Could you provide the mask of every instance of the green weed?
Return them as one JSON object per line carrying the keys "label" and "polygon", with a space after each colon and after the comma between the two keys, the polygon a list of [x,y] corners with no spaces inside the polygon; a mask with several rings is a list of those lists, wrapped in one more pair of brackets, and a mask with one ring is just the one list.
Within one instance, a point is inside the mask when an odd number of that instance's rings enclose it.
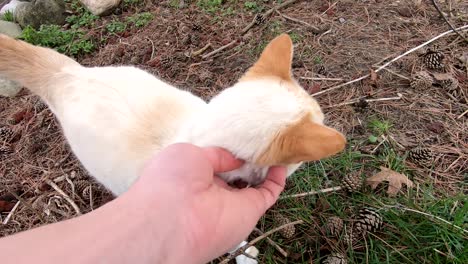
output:
{"label": "green weed", "polygon": [[264,8],[264,7],[258,4],[257,2],[253,1],[247,1],[244,3],[244,7],[248,10],[255,12],[262,12]]}
{"label": "green weed", "polygon": [[6,11],[1,17],[0,16],[1,20],[12,22],[14,22],[14,16],[12,12],[11,11]]}
{"label": "green weed", "polygon": [[145,26],[154,18],[153,14],[148,12],[144,12],[144,13],[137,14],[127,18],[127,20],[128,22],[133,24],[135,27],[140,28]]}
{"label": "green weed", "polygon": [[368,127],[369,129],[378,136],[382,135],[387,134],[392,126],[393,126],[389,121],[385,120],[380,120],[376,118],[369,120]]}
{"label": "green weed", "polygon": [[197,5],[206,12],[213,13],[219,10],[223,3],[223,0],[198,0]]}
{"label": "green weed", "polygon": [[125,31],[127,27],[127,24],[123,22],[119,21],[112,21],[106,25],[106,29],[111,33],[120,33]]}
{"label": "green weed", "polygon": [[39,30],[36,30],[30,26],[25,27],[22,33],[21,38],[25,41],[30,43],[36,45],[53,48],[59,52],[71,55],[76,55],[84,53],[91,53],[94,49],[94,45],[92,41],[88,40],[85,36],[84,32],[80,30],[63,30],[60,26],[54,25],[42,25]]}

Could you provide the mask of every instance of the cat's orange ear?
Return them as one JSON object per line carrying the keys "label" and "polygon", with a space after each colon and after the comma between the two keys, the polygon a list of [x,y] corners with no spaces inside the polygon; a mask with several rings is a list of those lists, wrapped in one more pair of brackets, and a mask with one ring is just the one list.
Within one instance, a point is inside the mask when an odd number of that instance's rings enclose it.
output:
{"label": "cat's orange ear", "polygon": [[259,59],[247,72],[241,79],[242,80],[254,79],[261,77],[272,76],[279,77],[285,80],[291,80],[291,70],[293,54],[293,44],[291,39],[288,34],[284,33],[272,40],[266,47],[262,53]]}
{"label": "cat's orange ear", "polygon": [[284,165],[297,163],[305,161],[314,161],[331,156],[343,150],[346,143],[345,137],[339,132],[329,127],[312,122],[308,114],[297,123],[287,128],[276,136],[267,149],[257,158],[256,163],[263,166]]}

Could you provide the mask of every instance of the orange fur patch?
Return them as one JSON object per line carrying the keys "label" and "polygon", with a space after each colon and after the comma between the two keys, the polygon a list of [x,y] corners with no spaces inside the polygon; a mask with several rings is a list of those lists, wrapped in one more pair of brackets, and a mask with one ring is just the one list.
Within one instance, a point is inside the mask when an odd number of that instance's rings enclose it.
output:
{"label": "orange fur patch", "polygon": [[291,70],[293,54],[293,44],[291,39],[288,34],[281,34],[281,35],[272,40],[267,46],[262,53],[259,59],[247,72],[240,80],[258,79],[260,77],[279,77],[284,80],[291,81]]}
{"label": "orange fur patch", "polygon": [[346,143],[345,137],[339,132],[329,127],[312,122],[310,113],[302,117],[300,121],[290,126],[276,136],[264,153],[258,157],[256,163],[263,166],[282,165],[293,164],[305,161],[310,161],[319,160],[333,155],[343,150]]}

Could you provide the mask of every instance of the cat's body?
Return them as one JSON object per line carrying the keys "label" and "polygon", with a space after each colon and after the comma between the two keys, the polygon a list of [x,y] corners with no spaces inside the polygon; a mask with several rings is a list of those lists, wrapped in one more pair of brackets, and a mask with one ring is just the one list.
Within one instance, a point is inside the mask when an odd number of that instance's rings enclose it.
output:
{"label": "cat's body", "polygon": [[[316,160],[333,155],[344,148],[345,138],[339,132],[323,125],[323,115],[318,105],[298,84],[291,76],[292,44],[290,37],[283,34],[271,42],[265,49],[257,63],[233,86],[223,91],[208,103],[186,91],[180,90],[139,69],[132,67],[112,67],[90,68],[83,67],[73,60],[50,49],[38,47],[0,35],[0,75],[18,82],[30,89],[44,100],[57,117],[73,151],[89,173],[115,194],[119,195],[126,191],[138,177],[140,171],[151,156],[172,143],[187,142],[200,146],[216,146],[225,148],[239,158],[247,161],[240,169],[221,174],[225,180],[232,181],[240,178],[249,183],[256,184],[261,183],[271,165],[287,165],[289,174],[293,173],[303,161]],[[247,263],[252,260],[239,255],[237,263]]]}

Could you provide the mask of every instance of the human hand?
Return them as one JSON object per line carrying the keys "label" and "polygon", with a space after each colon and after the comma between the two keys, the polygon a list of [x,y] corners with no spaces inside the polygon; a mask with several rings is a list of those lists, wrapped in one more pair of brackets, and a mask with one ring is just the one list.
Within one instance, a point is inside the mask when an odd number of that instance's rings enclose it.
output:
{"label": "human hand", "polygon": [[[175,254],[180,259],[174,263],[184,260],[196,263],[205,263],[231,250],[248,236],[255,226],[259,219],[276,201],[284,187],[286,175],[286,169],[282,167],[271,167],[265,182],[257,188],[233,189],[215,174],[236,169],[242,165],[241,161],[237,160],[228,152],[219,148],[201,148],[188,144],[175,144],[163,150],[146,166],[141,177],[130,190],[129,195],[133,193],[149,205],[157,205],[154,217],[158,227],[172,230],[167,235],[171,238],[164,238],[155,226],[154,239],[167,241],[166,248],[173,253],[165,252],[169,255]],[[160,224],[161,218],[165,218],[166,223]]]}

